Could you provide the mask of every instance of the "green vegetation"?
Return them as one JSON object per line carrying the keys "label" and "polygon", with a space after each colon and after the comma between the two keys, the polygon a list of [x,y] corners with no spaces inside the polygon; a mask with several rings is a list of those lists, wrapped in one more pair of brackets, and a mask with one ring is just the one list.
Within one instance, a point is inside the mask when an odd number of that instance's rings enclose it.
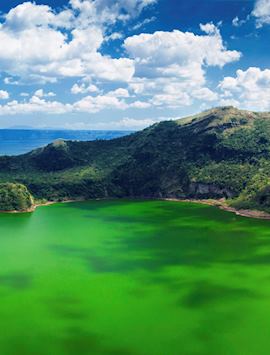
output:
{"label": "green vegetation", "polygon": [[237,207],[254,207],[270,211],[270,118],[270,114],[238,110],[232,107],[224,107],[207,111],[198,115],[175,121],[167,121],[156,124],[140,132],[124,137],[108,141],[80,142],[58,141],[45,147],[17,157],[0,157],[0,182],[24,183],[36,199],[59,200],[74,198],[137,197],[219,198],[223,197],[230,198],[231,203]]}
{"label": "green vegetation", "polygon": [[6,183],[2,183],[4,184],[0,184],[0,210],[5,211],[26,211],[32,208],[33,206],[33,199],[31,195],[25,186],[20,184]]}

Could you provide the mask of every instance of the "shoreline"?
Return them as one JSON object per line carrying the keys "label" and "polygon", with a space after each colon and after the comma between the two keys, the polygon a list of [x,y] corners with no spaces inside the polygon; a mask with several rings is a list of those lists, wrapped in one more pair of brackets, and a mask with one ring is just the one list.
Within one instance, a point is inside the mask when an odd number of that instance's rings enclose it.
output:
{"label": "shoreline", "polygon": [[233,213],[239,216],[250,218],[268,220],[270,220],[270,213],[264,212],[265,211],[255,210],[237,209],[233,207],[227,205],[225,199],[216,200],[212,199],[183,199],[165,198],[164,200],[168,201],[183,202],[195,203],[208,205],[211,206],[216,207],[222,210]]}
{"label": "shoreline", "polygon": [[[152,200],[170,201],[179,202],[184,202],[202,204],[219,208],[219,209],[236,214],[236,215],[248,218],[267,220],[270,220],[270,213],[258,210],[253,210],[237,209],[233,207],[228,206],[225,199],[216,200],[214,199],[189,199],[167,198],[159,198],[153,199]],[[48,202],[34,204],[32,207],[27,210],[23,211],[16,211],[18,210],[11,211],[0,211],[0,213],[13,214],[32,213],[39,207],[47,206],[57,204],[79,202],[94,201],[111,199],[115,199],[117,198],[107,198],[85,199],[82,198],[78,199],[74,199],[59,201],[46,201]],[[118,197],[117,200],[122,200]]]}
{"label": "shoreline", "polygon": [[59,203],[61,204],[66,203],[79,202],[83,202],[88,200],[82,199],[70,199],[72,200],[54,201],[48,201],[43,203],[39,203],[35,204],[30,208],[26,210],[18,211],[19,210],[5,211],[0,211],[0,213],[9,214],[16,214],[33,213],[38,207],[42,207],[52,205]]}

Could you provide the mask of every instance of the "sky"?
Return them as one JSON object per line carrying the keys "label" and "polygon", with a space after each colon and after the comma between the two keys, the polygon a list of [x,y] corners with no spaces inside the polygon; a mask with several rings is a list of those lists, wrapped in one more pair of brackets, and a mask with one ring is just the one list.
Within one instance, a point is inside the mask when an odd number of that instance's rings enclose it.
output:
{"label": "sky", "polygon": [[270,0],[68,0],[38,0],[34,2],[10,0],[2,2],[0,8],[0,128],[29,126],[39,128],[138,130],[162,120],[176,119],[214,107],[231,105],[243,109],[258,111],[270,111]]}

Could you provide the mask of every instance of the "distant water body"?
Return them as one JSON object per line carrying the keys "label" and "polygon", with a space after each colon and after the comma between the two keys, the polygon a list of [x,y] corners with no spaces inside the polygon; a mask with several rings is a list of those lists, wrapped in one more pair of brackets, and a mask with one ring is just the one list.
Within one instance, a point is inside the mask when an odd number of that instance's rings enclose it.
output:
{"label": "distant water body", "polygon": [[120,137],[129,134],[133,132],[129,131],[120,131],[98,130],[92,130],[88,131],[82,130],[51,130],[11,129],[0,129],[0,155],[17,155],[26,153],[32,150],[40,147],[45,146],[50,143],[57,139],[91,141],[99,139],[103,139],[107,140]]}

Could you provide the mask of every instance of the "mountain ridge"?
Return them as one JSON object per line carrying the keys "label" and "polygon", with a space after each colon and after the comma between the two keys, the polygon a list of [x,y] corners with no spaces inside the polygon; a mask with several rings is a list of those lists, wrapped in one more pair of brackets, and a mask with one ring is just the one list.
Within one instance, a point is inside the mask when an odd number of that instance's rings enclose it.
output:
{"label": "mountain ridge", "polygon": [[162,198],[228,198],[231,204],[237,207],[254,208],[270,210],[270,136],[270,113],[239,110],[231,106],[226,106],[205,111],[199,114],[175,121],[163,121],[133,134],[107,141],[102,140],[89,142],[65,141],[58,141],[23,155],[14,157],[0,157],[0,182],[25,184],[36,199],[56,200],[80,198],[137,197]]}

